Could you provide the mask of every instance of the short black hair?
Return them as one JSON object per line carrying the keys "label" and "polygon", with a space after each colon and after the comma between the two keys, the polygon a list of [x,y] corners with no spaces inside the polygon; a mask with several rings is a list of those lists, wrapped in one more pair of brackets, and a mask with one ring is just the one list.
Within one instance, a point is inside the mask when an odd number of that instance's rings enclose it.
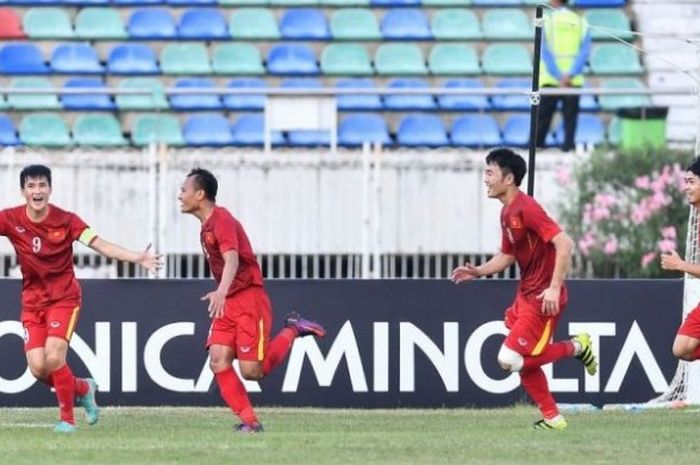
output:
{"label": "short black hair", "polygon": [[193,168],[190,172],[187,177],[192,177],[196,188],[204,191],[208,200],[215,202],[218,189],[218,183],[214,175],[208,170],[200,168]]}
{"label": "short black hair", "polygon": [[686,171],[690,171],[691,172],[695,175],[699,177],[700,177],[700,155],[699,155],[693,160],[692,164],[687,167]]}
{"label": "short black hair", "polygon": [[519,155],[512,150],[507,148],[498,148],[489,152],[486,159],[486,164],[496,164],[500,168],[504,175],[512,174],[514,178],[514,182],[516,186],[520,186],[521,182],[527,171],[525,160]]}
{"label": "short black hair", "polygon": [[26,182],[28,178],[38,178],[45,177],[47,180],[50,187],[52,183],[51,170],[46,165],[31,165],[27,166],[21,171],[20,176],[20,186],[22,190],[25,186]]}

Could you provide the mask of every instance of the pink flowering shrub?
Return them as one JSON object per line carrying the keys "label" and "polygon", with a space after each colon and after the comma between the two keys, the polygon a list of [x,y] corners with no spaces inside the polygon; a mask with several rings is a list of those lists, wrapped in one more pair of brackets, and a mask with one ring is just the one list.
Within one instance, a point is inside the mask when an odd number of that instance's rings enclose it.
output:
{"label": "pink flowering shrub", "polygon": [[574,274],[583,277],[670,277],[659,267],[659,254],[677,250],[683,257],[689,208],[683,194],[685,169],[692,160],[691,154],[675,152],[652,153],[635,153],[608,154],[596,153],[568,173],[557,173],[557,180],[569,189],[569,198],[563,199],[561,220],[576,244]]}

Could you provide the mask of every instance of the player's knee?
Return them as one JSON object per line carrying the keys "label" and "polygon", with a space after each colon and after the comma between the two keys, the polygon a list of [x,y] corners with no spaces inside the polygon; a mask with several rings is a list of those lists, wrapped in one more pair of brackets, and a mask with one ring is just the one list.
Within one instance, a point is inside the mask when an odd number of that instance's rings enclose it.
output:
{"label": "player's knee", "polygon": [[522,355],[504,345],[502,345],[497,358],[499,364],[503,370],[511,372],[516,372],[521,370],[524,362]]}
{"label": "player's knee", "polygon": [[241,364],[239,366],[241,375],[244,379],[252,381],[258,381],[262,379],[264,375],[262,368],[259,364],[255,365]]}
{"label": "player's knee", "polygon": [[58,369],[65,364],[65,358],[61,354],[55,353],[47,353],[45,361],[45,370],[47,374],[52,373]]}
{"label": "player's knee", "polygon": [[673,355],[677,358],[686,361],[694,361],[692,350],[689,350],[685,344],[674,343],[673,348]]}
{"label": "player's knee", "polygon": [[230,367],[230,365],[224,357],[218,357],[210,356],[209,367],[213,373],[217,373],[226,369]]}

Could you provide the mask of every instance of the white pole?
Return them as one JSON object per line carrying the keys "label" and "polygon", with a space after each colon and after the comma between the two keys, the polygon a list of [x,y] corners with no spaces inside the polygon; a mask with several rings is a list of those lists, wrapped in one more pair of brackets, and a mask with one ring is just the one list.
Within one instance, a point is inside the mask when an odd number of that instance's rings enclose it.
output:
{"label": "white pole", "polygon": [[381,185],[381,162],[382,148],[381,143],[377,142],[374,146],[372,153],[374,161],[374,171],[372,179],[373,183],[373,210],[372,215],[373,223],[373,258],[372,277],[378,279],[382,277],[381,260],[381,202],[382,198]]}
{"label": "white pole", "polygon": [[[151,141],[148,147],[148,224],[148,241],[152,246],[153,249],[157,250],[158,245],[157,241],[158,237],[158,223],[157,204],[158,200],[157,196],[158,170],[158,150],[155,142]],[[137,274],[141,272],[139,267]]]}
{"label": "white pole", "polygon": [[362,148],[362,210],[361,253],[362,259],[361,276],[364,280],[370,277],[370,243],[371,218],[370,207],[370,179],[371,175],[370,156],[370,143],[364,142]]}
{"label": "white pole", "polygon": [[158,273],[158,276],[163,276],[168,277],[168,252],[167,241],[168,219],[168,208],[170,205],[170,196],[173,195],[169,190],[168,178],[169,170],[169,166],[168,162],[169,154],[168,147],[164,142],[159,145],[159,154],[158,163],[159,167],[158,184],[158,232],[157,253],[162,254],[165,258],[162,271]]}

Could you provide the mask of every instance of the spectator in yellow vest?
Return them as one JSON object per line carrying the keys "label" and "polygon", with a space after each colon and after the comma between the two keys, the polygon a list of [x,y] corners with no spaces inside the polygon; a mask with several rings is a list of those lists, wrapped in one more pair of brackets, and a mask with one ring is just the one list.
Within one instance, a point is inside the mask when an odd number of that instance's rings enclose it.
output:
{"label": "spectator in yellow vest", "polygon": [[[584,82],[583,73],[591,47],[591,36],[586,20],[567,7],[567,0],[550,0],[550,6],[554,9],[544,19],[539,86],[543,88],[552,87],[568,88],[570,87],[581,88]],[[563,96],[542,96],[539,107],[538,129],[536,142],[538,147],[544,147],[546,136],[549,130],[554,113],[560,100],[563,105],[564,137],[562,151],[569,151],[574,148],[579,104],[579,95],[567,95]]]}

